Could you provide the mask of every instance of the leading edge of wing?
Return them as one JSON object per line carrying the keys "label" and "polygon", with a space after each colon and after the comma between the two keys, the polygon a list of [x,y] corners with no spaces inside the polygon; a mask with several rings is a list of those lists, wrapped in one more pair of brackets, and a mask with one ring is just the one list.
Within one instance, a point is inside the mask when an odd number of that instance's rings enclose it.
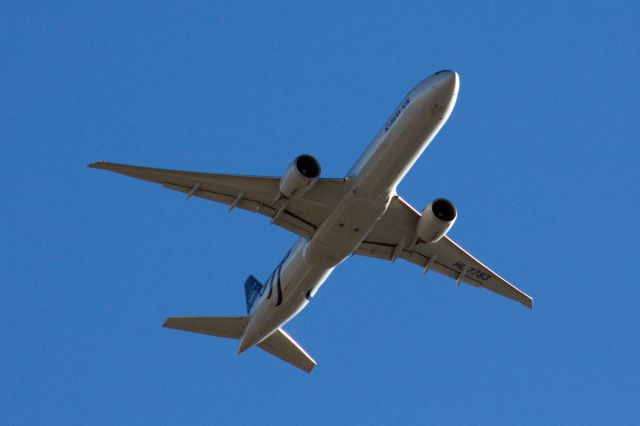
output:
{"label": "leading edge of wing", "polygon": [[218,177],[229,177],[256,178],[274,180],[280,179],[275,177],[241,175],[219,174],[200,172],[186,171],[158,168],[147,167],[102,161],[98,161],[87,165],[87,167],[97,169],[106,170],[128,176],[156,183],[165,183],[168,176],[174,176],[182,178],[186,177],[200,179],[206,178],[211,179]]}

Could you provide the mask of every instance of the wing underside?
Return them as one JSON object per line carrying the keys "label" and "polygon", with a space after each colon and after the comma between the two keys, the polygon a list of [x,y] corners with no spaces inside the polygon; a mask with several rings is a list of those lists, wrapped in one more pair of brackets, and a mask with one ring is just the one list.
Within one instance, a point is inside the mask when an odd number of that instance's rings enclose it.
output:
{"label": "wing underside", "polygon": [[279,177],[270,177],[218,174],[152,168],[105,162],[97,162],[88,166],[92,168],[106,170],[147,181],[160,184],[169,189],[184,193],[189,197],[193,196],[206,199],[230,206],[230,210],[236,208],[258,213],[270,217],[273,223],[304,238],[310,238],[314,231],[324,220],[344,188],[344,179],[320,179],[308,193],[297,199],[279,199]]}
{"label": "wing underside", "polygon": [[416,242],[415,231],[421,214],[400,197],[394,197],[387,211],[354,254],[390,260],[401,258],[424,268],[425,272],[431,270],[454,279],[458,285],[463,283],[476,287],[483,288],[518,302],[532,309],[532,298],[496,273],[466,251],[446,235],[435,244],[421,244]]}

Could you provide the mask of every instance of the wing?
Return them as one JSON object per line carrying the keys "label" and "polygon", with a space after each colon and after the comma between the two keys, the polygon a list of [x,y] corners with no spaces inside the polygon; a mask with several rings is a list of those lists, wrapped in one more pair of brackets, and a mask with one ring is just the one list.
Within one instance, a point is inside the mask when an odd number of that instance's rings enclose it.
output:
{"label": "wing", "polygon": [[427,271],[432,270],[455,279],[458,285],[462,282],[477,287],[481,287],[519,302],[532,309],[532,298],[494,272],[446,236],[434,244],[415,244],[416,240],[415,231],[421,214],[401,198],[397,196],[392,200],[388,209],[354,254],[392,260],[399,257],[422,267]]}
{"label": "wing", "polygon": [[273,223],[305,238],[309,239],[315,230],[325,219],[344,188],[344,179],[320,179],[309,192],[297,199],[279,200],[279,178],[202,173],[152,168],[105,162],[97,162],[87,167],[101,169],[160,184],[166,188],[188,194],[187,197],[194,196],[229,205],[230,209],[237,208],[259,213],[272,218]]}

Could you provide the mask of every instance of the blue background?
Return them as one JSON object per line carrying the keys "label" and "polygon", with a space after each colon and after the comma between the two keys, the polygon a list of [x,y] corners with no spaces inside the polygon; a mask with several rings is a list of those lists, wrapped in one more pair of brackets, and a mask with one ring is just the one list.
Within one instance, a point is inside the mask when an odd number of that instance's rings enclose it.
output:
{"label": "blue background", "polygon": [[[640,418],[638,239],[639,235],[640,15],[637,2],[442,2],[323,2],[322,6],[266,2],[22,2],[0,5],[0,174],[2,181],[0,236],[0,420],[5,424],[586,424],[633,424]],[[295,155],[309,152],[321,160],[325,177],[342,177],[404,96],[422,78],[442,68],[456,69],[462,78],[458,103],[449,121],[399,187],[399,193],[419,209],[438,196],[453,199],[460,213],[451,237],[535,298],[533,310],[485,291],[462,286],[410,264],[354,257],[339,267],[305,311],[286,328],[320,363],[310,376],[254,348],[236,357],[237,342],[163,329],[160,325],[170,315],[238,315],[244,312],[243,282],[249,273],[265,279],[296,237],[259,216],[176,194],[154,185],[84,167],[98,160],[210,172],[279,175]]]}

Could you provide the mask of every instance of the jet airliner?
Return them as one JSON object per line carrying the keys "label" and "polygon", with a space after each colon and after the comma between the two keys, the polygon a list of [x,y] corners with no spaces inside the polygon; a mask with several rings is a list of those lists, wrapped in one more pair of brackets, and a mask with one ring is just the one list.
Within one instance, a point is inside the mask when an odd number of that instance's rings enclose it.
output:
{"label": "jet airliner", "polygon": [[259,213],[270,218],[270,222],[300,236],[264,283],[251,275],[244,283],[247,315],[231,317],[172,317],[165,320],[164,327],[239,340],[239,353],[256,346],[307,372],[317,366],[315,361],[282,327],[305,308],[334,269],[352,255],[366,256],[394,261],[399,258],[454,279],[458,286],[462,283],[489,290],[532,308],[532,298],[494,272],[454,242],[447,234],[457,218],[457,210],[451,202],[443,198],[436,199],[420,213],[396,193],[397,186],[448,119],[456,102],[460,79],[456,72],[444,69],[424,79],[405,96],[362,155],[343,179],[320,178],[321,166],[312,155],[300,155],[290,164],[281,177],[266,177],[204,173],[150,168],[98,161],[90,166],[161,184],[166,188],[228,205],[230,211],[237,208]]}

